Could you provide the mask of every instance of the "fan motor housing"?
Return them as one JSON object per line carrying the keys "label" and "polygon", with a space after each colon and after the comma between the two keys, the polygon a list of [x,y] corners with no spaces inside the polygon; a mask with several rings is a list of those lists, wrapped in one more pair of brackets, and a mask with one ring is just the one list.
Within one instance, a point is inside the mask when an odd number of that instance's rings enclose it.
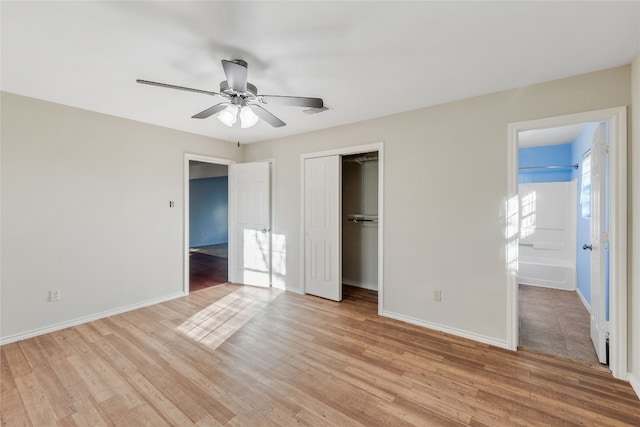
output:
{"label": "fan motor housing", "polygon": [[247,89],[245,92],[238,92],[229,87],[229,83],[225,80],[220,83],[220,92],[228,96],[233,97],[239,96],[243,98],[252,100],[257,98],[258,90],[256,86],[248,82],[246,83]]}

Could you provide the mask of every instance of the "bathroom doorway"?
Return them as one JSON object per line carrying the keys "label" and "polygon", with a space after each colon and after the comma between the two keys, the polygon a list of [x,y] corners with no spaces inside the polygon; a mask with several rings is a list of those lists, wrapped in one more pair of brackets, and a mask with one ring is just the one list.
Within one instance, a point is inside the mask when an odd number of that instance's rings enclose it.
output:
{"label": "bathroom doorway", "polygon": [[519,249],[519,348],[535,351],[599,367],[600,363],[590,337],[590,259],[578,242],[590,242],[590,215],[583,207],[590,206],[591,194],[587,173],[590,169],[590,155],[593,135],[600,123],[596,122],[525,131],[518,134],[519,170],[518,177],[521,219]]}
{"label": "bathroom doorway", "polygon": [[[526,318],[531,309],[523,300],[531,290],[550,295],[546,303],[541,304],[548,317],[552,305],[564,307],[570,304],[562,298],[576,292],[579,301],[589,313],[589,338],[596,350],[598,363],[588,363],[600,367],[607,362],[614,376],[620,379],[626,371],[626,220],[626,109],[625,107],[509,124],[509,185],[510,203],[507,209],[508,225],[514,224],[513,219],[517,221],[518,234],[508,233],[508,254],[518,262],[510,264],[512,273],[509,277],[510,306],[513,316],[509,334],[511,348],[527,348],[532,345],[532,333],[539,341],[549,345],[551,332],[570,330],[567,319],[558,319],[555,325],[549,321],[528,332],[522,322],[533,321],[533,317]],[[536,157],[521,151],[529,147],[520,147],[520,138],[543,129],[559,130],[570,125],[580,125],[579,135],[563,143],[570,145],[563,148],[569,157],[559,162],[555,158],[552,163],[532,164],[523,163]],[[556,181],[567,187],[564,198],[571,200],[572,206],[564,208],[565,216],[549,218],[552,205],[562,205],[563,196],[553,189],[550,193],[542,187]],[[578,255],[587,254],[590,260],[591,285],[584,287],[578,265]],[[565,180],[550,180],[537,179],[521,185],[523,169],[533,174],[569,174]],[[581,218],[590,218],[590,231],[585,239],[580,237],[579,222]],[[580,138],[589,142],[584,144],[591,147],[591,156],[578,148]],[[565,335],[563,352],[557,357],[576,359],[567,353],[569,346]],[[574,226],[576,236],[572,242],[565,237],[571,235]],[[570,217],[575,217],[575,225],[567,222]],[[575,206],[575,215],[569,211]],[[528,188],[526,184],[535,184]]]}

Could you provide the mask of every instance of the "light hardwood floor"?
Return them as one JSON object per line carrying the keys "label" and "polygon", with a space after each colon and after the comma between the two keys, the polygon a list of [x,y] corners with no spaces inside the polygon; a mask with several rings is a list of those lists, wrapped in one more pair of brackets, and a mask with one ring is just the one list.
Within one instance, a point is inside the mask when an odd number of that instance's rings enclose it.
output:
{"label": "light hardwood floor", "polygon": [[384,425],[397,426],[466,425],[485,426],[640,425],[640,402],[627,383],[613,379],[610,374],[581,365],[524,351],[511,352],[377,316],[375,292],[353,289],[345,292],[346,300],[340,303],[275,290],[225,285],[194,292],[190,296],[1,347],[1,412],[3,426],[194,425],[272,426],[304,425],[319,426]]}

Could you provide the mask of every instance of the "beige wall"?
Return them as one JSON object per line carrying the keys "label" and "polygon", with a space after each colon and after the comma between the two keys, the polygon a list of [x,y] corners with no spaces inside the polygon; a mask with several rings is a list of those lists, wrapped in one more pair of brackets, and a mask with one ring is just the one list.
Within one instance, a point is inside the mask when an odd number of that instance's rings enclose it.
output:
{"label": "beige wall", "polygon": [[629,149],[630,167],[630,181],[629,190],[630,198],[629,203],[631,224],[630,229],[631,235],[629,239],[630,244],[629,257],[629,265],[630,274],[629,279],[630,287],[628,311],[629,315],[629,328],[628,332],[629,338],[629,370],[631,374],[631,381],[638,395],[640,396],[640,55],[632,63],[631,84],[632,95],[630,113],[631,143]]}
{"label": "beige wall", "polygon": [[[384,141],[384,311],[391,315],[500,345],[507,342],[507,299],[505,261],[505,202],[507,195],[507,123],[626,105],[630,104],[630,65],[537,85],[488,95],[340,127],[249,145],[246,149],[246,161],[275,158],[274,175],[275,232],[287,239],[287,289],[302,291],[300,256],[300,155],[306,153]],[[442,302],[433,302],[432,296],[435,289],[442,289]],[[329,114],[341,114],[336,109]]]}
{"label": "beige wall", "polygon": [[[1,270],[1,338],[8,338],[143,303],[172,297],[182,293],[183,159],[184,152],[248,161],[270,159],[274,161],[274,233],[286,240],[286,274],[283,279],[289,290],[301,292],[300,179],[300,155],[306,153],[384,141],[384,308],[386,313],[496,344],[506,343],[507,317],[504,222],[504,206],[507,195],[507,123],[625,105],[631,102],[631,66],[627,66],[479,97],[349,125],[245,146],[241,151],[234,144],[5,93],[2,97],[1,207],[2,211]],[[639,322],[636,314],[629,332],[635,339],[630,348],[636,379],[639,371]],[[45,302],[50,289],[62,289],[62,302]],[[638,274],[633,274],[634,305],[639,305]],[[433,289],[442,289],[442,302],[432,302]],[[634,169],[632,193],[637,194],[638,173]],[[640,162],[639,150],[631,150],[636,165]],[[634,104],[640,104],[637,84],[634,88]],[[637,83],[639,65],[637,60],[632,74]],[[640,223],[635,197],[634,224]],[[168,209],[168,200],[175,200],[176,208]],[[638,145],[638,132],[634,132],[634,146]],[[637,226],[633,242],[639,242]],[[635,130],[639,120],[631,120]]]}
{"label": "beige wall", "polygon": [[[1,243],[1,336],[4,341],[16,335],[40,331],[116,310],[181,295],[183,291],[183,209],[184,152],[222,157],[235,160],[242,153],[233,144],[195,135],[6,93],[1,93],[2,124],[1,195],[2,238]],[[61,302],[47,302],[48,290],[61,289]],[[175,208],[169,208],[169,200],[175,201]]]}

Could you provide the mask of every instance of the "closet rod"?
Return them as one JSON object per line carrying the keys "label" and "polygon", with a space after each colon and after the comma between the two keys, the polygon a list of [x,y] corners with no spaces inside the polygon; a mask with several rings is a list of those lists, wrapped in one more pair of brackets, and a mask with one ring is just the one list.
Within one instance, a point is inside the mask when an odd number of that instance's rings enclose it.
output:
{"label": "closet rod", "polygon": [[362,157],[349,158],[345,158],[344,157],[343,162],[348,163],[357,163],[362,164],[363,162],[372,161],[378,161],[378,156],[372,157],[360,156]]}
{"label": "closet rod", "polygon": [[577,169],[579,168],[579,164],[575,163],[577,164],[569,165],[559,165],[537,166],[529,166],[519,167],[519,170],[542,169],[563,169],[570,168]]}

